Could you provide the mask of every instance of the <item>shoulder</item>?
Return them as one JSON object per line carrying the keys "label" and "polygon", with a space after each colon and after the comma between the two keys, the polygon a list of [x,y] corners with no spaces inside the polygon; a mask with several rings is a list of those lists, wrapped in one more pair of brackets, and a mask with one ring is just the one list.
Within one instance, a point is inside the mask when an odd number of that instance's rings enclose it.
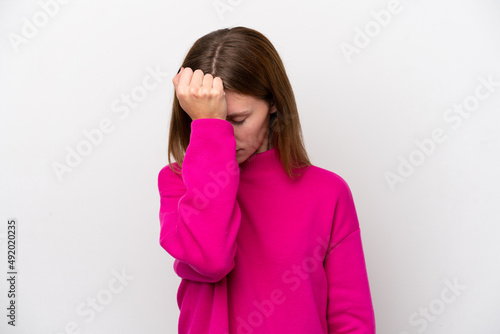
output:
{"label": "shoulder", "polygon": [[165,179],[169,178],[173,176],[177,176],[180,177],[180,175],[174,172],[172,169],[173,168],[179,171],[180,171],[180,168],[177,162],[173,162],[173,163],[167,165],[161,168],[158,174],[158,179]]}
{"label": "shoulder", "polygon": [[[176,184],[183,185],[182,172],[181,174],[180,168],[177,162],[172,163],[167,165],[161,168],[158,174],[157,180],[158,184],[158,188],[161,193],[168,185]],[[180,172],[175,173],[172,169],[173,168]]]}
{"label": "shoulder", "polygon": [[310,165],[306,173],[308,181],[314,183],[319,189],[323,189],[325,191],[332,192],[337,195],[342,196],[351,196],[351,191],[349,186],[345,179],[341,176],[335,172],[314,165]]}
{"label": "shoulder", "polygon": [[345,179],[337,173],[317,166],[311,165],[308,170],[304,175],[309,189],[309,194],[314,194],[319,206],[318,210],[325,210],[328,219],[329,229],[333,229],[336,240],[333,245],[359,227],[356,214],[356,209],[351,191],[349,186]]}

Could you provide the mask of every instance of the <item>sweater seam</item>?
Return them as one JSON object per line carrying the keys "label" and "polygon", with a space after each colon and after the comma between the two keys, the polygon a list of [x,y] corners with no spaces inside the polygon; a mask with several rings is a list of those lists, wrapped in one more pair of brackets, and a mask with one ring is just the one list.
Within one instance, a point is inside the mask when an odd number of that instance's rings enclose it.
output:
{"label": "sweater seam", "polygon": [[360,227],[359,227],[355,230],[354,230],[347,234],[347,235],[334,245],[329,248],[327,252],[328,255],[334,248],[335,248],[339,245],[346,239],[350,237],[353,233],[360,231]]}

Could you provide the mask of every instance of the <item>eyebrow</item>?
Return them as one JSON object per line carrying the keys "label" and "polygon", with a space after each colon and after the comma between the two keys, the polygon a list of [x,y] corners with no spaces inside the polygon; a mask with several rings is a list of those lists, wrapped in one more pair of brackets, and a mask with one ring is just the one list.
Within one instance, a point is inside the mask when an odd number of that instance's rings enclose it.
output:
{"label": "eyebrow", "polygon": [[248,114],[251,111],[249,110],[243,110],[243,111],[232,113],[230,116],[228,113],[227,117],[237,117],[239,116]]}

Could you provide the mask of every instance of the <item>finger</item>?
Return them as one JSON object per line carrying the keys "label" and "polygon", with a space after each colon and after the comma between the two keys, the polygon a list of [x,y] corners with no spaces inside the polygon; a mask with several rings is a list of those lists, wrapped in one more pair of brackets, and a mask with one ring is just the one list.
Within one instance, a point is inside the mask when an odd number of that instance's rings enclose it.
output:
{"label": "finger", "polygon": [[188,86],[191,80],[191,77],[193,74],[192,68],[186,67],[182,69],[182,70],[179,74],[178,86]]}
{"label": "finger", "polygon": [[175,87],[176,85],[177,87],[179,80],[179,79],[183,69],[184,69],[182,66],[174,77],[172,81]]}
{"label": "finger", "polygon": [[204,75],[202,70],[200,69],[196,69],[198,70],[195,70],[191,79],[191,81],[189,84],[190,86],[198,88],[202,86],[203,79]]}
{"label": "finger", "polygon": [[219,77],[215,77],[213,80],[213,88],[218,91],[224,91],[224,88],[222,79]]}
{"label": "finger", "polygon": [[206,73],[203,79],[203,87],[207,89],[207,90],[211,90],[212,89],[213,81],[213,77],[210,73]]}

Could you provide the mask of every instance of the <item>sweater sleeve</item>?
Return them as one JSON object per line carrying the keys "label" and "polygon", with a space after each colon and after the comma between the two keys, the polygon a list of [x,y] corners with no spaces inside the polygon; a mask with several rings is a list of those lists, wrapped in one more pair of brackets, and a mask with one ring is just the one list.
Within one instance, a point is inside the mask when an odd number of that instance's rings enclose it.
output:
{"label": "sweater sleeve", "polygon": [[324,264],[328,283],[328,297],[327,312],[328,334],[334,334],[346,333],[353,334],[375,334],[375,319],[361,239],[359,224],[351,192],[346,182],[340,178],[339,193],[335,209],[332,232]]}
{"label": "sweater sleeve", "polygon": [[192,120],[190,140],[182,165],[182,177],[174,173],[167,164],[158,174],[158,187],[160,195],[160,244],[174,259],[174,271],[182,278],[203,282],[218,282],[234,268],[234,259],[236,251],[236,239],[241,219],[241,213],[236,198],[239,182],[239,168],[236,158],[236,145],[233,126],[226,120],[211,118]]}

